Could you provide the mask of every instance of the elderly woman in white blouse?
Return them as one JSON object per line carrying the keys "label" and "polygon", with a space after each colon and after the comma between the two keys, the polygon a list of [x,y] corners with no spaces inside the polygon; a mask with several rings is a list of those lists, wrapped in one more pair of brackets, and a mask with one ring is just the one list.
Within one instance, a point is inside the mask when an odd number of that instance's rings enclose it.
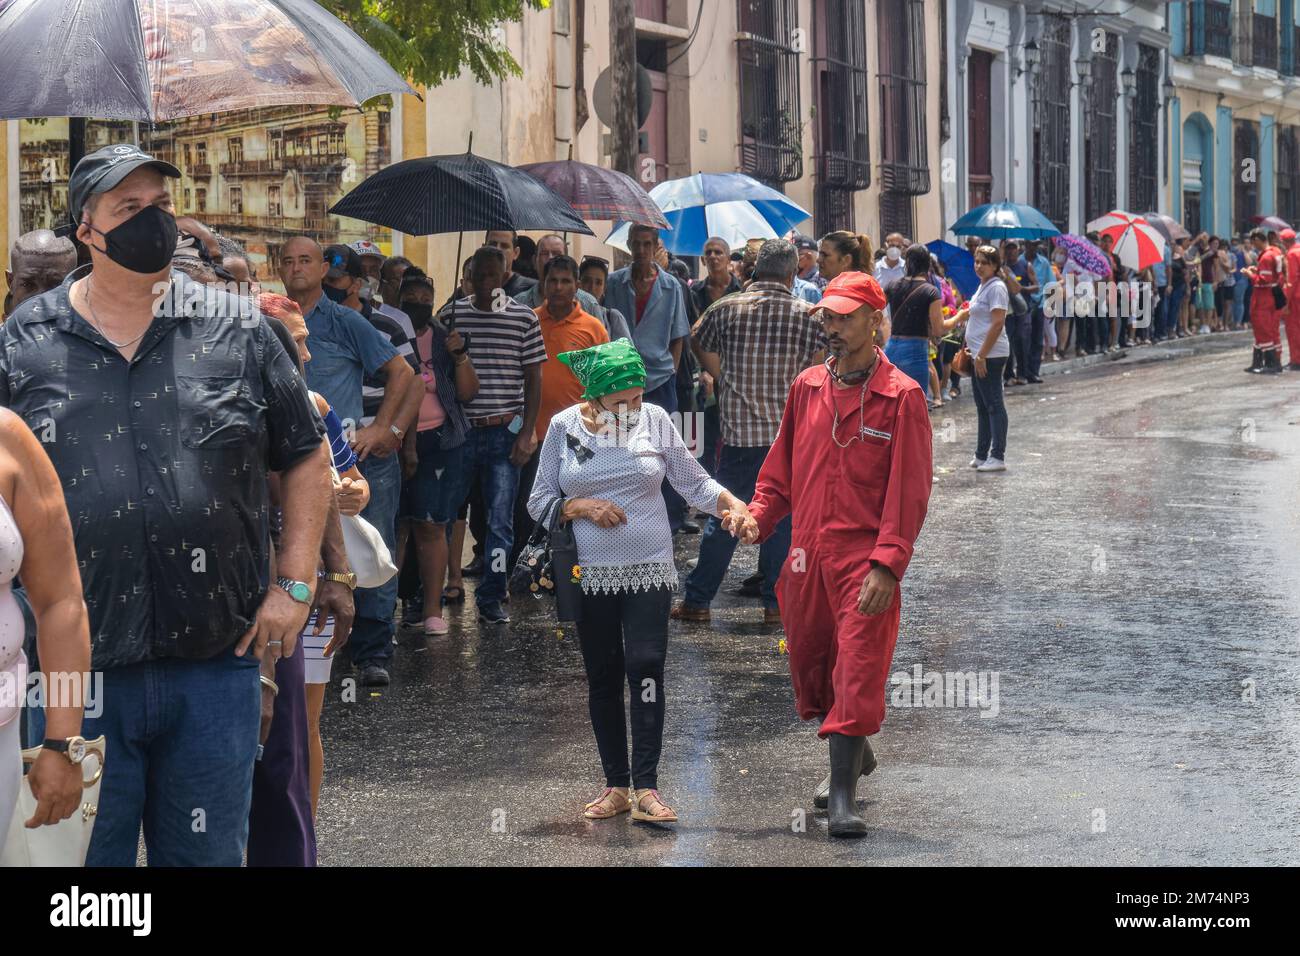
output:
{"label": "elderly woman in white blouse", "polygon": [[[678,816],[659,794],[657,775],[665,713],[664,668],[670,607],[678,585],[669,521],[660,487],[665,477],[689,505],[724,518],[728,531],[741,526],[748,513],[746,505],[708,476],[686,446],[666,410],[642,401],[646,369],[634,346],[624,339],[557,356],[584,384],[583,402],[557,413],[551,421],[542,446],[536,480],[528,502],[529,513],[539,520],[554,499],[563,498],[562,518],[573,522],[584,602],[578,632],[589,684],[589,711],[605,776],[605,790],[583,808],[586,819],[605,819],[630,811],[633,819],[661,823],[675,822]],[[632,757],[629,765],[623,695],[624,678],[630,686]]]}

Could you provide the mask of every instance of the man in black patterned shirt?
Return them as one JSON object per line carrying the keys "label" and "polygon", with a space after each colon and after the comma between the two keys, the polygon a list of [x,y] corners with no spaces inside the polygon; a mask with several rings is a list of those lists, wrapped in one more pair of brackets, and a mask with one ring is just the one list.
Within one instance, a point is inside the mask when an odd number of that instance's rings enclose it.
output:
{"label": "man in black patterned shirt", "polygon": [[[17,413],[43,442],[60,478],[73,526],[92,639],[92,667],[103,672],[102,712],[83,721],[85,737],[106,736],[108,753],[87,865],[134,866],[142,822],[150,864],[241,866],[260,722],[259,657],[291,655],[313,600],[324,522],[332,492],[322,424],[293,362],[264,319],[233,295],[199,286],[170,267],[178,236],[167,180],[180,172],[126,143],[88,154],[69,177],[69,205],[79,240],[89,248],[93,272],[75,271],[62,286],[26,301],[0,329],[0,403]],[[272,581],[267,471],[281,472],[283,528]]]}

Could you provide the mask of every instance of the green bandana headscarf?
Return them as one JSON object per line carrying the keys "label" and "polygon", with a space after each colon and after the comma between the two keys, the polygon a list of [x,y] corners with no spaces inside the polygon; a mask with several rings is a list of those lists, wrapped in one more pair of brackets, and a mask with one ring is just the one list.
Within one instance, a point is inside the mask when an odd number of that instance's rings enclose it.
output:
{"label": "green bandana headscarf", "polygon": [[612,342],[600,344],[583,350],[560,353],[557,359],[571,368],[573,372],[585,389],[581,397],[588,400],[595,399],[626,389],[639,387],[644,388],[646,381],[646,372],[644,362],[633,344],[626,339],[619,339]]}

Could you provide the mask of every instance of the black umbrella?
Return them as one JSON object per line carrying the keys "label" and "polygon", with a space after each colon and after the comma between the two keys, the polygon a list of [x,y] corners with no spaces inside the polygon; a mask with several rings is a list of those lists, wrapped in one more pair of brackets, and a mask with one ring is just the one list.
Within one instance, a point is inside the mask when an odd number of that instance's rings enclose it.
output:
{"label": "black umbrella", "polygon": [[526,172],[468,153],[417,158],[390,165],[364,180],[329,210],[330,214],[350,217],[416,236],[456,232],[473,232],[497,229],[528,230],[544,229],[594,235],[568,202]]}

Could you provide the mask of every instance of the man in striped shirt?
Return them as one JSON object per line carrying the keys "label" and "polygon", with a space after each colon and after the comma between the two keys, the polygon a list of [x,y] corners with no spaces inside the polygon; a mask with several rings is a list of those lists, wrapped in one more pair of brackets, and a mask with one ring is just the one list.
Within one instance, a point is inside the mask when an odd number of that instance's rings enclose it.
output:
{"label": "man in striped shirt", "polygon": [[515,530],[513,514],[520,470],[537,448],[535,429],[540,406],[542,367],[548,356],[535,312],[515,302],[504,290],[506,263],[501,250],[486,246],[475,252],[470,266],[474,296],[453,301],[438,313],[439,320],[463,333],[481,386],[475,398],[463,406],[471,427],[465,445],[466,486],[472,486],[475,476],[480,480],[487,518],[483,576],[475,594],[480,620],[493,625],[510,621],[502,605]]}

